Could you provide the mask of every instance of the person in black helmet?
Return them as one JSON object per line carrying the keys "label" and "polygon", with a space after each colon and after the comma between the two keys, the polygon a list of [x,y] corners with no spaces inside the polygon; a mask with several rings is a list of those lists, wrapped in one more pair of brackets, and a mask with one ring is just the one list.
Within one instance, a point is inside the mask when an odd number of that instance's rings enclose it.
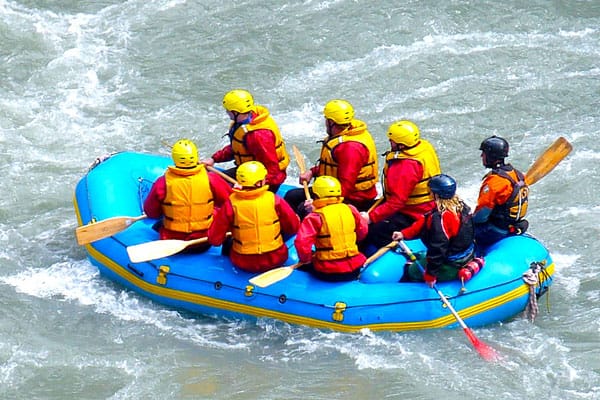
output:
{"label": "person in black helmet", "polygon": [[474,259],[474,231],[469,207],[456,194],[456,181],[447,174],[439,174],[432,177],[428,184],[430,189],[434,195],[435,208],[418,219],[410,226],[400,231],[395,231],[392,236],[393,240],[413,239],[419,237],[427,249],[423,265],[426,269],[423,274],[416,263],[408,264],[402,281],[424,281],[433,288],[437,280],[446,281],[457,279],[459,270],[471,262],[479,262],[479,267],[483,266],[483,259]]}
{"label": "person in black helmet", "polygon": [[529,189],[525,182],[525,176],[510,164],[506,164],[505,160],[509,152],[509,144],[504,138],[493,136],[484,140],[480,146],[483,166],[492,170],[483,179],[473,219],[475,226],[475,239],[478,249],[486,247],[510,235],[518,235],[524,233],[528,227],[528,222],[525,218],[528,206],[528,197]]}

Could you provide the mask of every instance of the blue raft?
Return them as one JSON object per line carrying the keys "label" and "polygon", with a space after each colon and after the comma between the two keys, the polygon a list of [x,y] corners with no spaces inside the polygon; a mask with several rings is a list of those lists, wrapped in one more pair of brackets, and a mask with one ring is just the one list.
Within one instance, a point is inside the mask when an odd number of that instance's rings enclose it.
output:
{"label": "blue raft", "polygon": [[[148,262],[132,263],[126,251],[127,246],[158,240],[158,233],[152,229],[155,220],[145,219],[135,223],[127,229],[111,237],[94,242],[85,246],[90,261],[108,278],[156,302],[195,313],[243,318],[268,317],[291,323],[354,333],[362,329],[397,331],[457,327],[456,320],[444,305],[436,292],[422,283],[399,283],[406,257],[390,250],[366,268],[358,281],[342,283],[323,282],[302,271],[295,271],[287,278],[263,289],[248,283],[253,274],[237,269],[222,255],[220,248],[213,248],[202,254],[179,254]],[[536,297],[543,295],[552,283],[554,264],[548,250],[531,236],[517,236],[505,239],[491,247],[486,257],[485,268],[463,286],[458,281],[439,283],[438,287],[467,324],[472,327],[487,325],[506,320],[525,310],[530,294],[529,286],[524,282],[523,274],[537,266],[538,284],[535,288]],[[74,196],[74,208],[80,225],[117,216],[136,216],[142,214],[142,204],[153,183],[172,161],[169,157],[123,151],[96,162],[77,184]],[[288,242],[291,256],[286,265],[293,265],[297,260],[292,238]],[[406,242],[414,252],[424,250],[423,244],[419,240]],[[290,186],[282,186],[280,193],[289,190]]]}

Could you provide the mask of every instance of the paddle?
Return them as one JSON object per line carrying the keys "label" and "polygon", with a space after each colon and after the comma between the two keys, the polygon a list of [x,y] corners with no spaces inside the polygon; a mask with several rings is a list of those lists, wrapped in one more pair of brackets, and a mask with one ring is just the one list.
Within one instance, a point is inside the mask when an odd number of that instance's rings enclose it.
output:
{"label": "paddle", "polygon": [[205,168],[208,170],[217,174],[230,183],[234,185],[238,185],[238,182],[234,179],[228,175],[221,171],[211,166],[207,165],[205,165]]}
{"label": "paddle", "polygon": [[77,227],[75,233],[78,244],[83,245],[112,236],[126,229],[135,222],[147,218],[145,214],[136,217],[126,216],[122,216],[112,217],[101,221],[88,223],[90,224]]}
{"label": "paddle", "polygon": [[144,262],[169,256],[180,252],[186,248],[193,245],[207,242],[208,238],[206,237],[190,240],[181,240],[173,239],[159,240],[143,243],[136,245],[128,246],[127,250],[130,260],[134,263]]}
{"label": "paddle", "polygon": [[371,205],[371,207],[367,210],[367,214],[368,214],[378,206],[378,205],[382,203],[385,197],[383,196],[379,198]]}
{"label": "paddle", "polygon": [[[265,272],[250,279],[249,282],[259,287],[267,287],[288,277],[292,272],[304,263],[296,263],[295,265],[279,267]],[[304,158],[297,147],[293,145],[293,152],[301,174],[303,174],[306,170]],[[303,183],[305,196],[307,200],[311,198],[307,183],[305,180]]]}
{"label": "paddle", "polygon": [[531,166],[525,175],[525,181],[529,186],[537,182],[555,168],[572,150],[572,145],[563,137],[559,137],[554,143],[545,150],[542,154]]}
{"label": "paddle", "polygon": [[[306,167],[304,158],[297,147],[294,145],[291,147],[293,148],[293,152],[301,174],[305,173],[306,171]],[[311,199],[310,194],[308,187],[308,182],[303,180],[303,184],[305,196],[307,200]]]}
{"label": "paddle", "polygon": [[[465,323],[440,290],[434,284],[433,288],[437,293],[441,300],[450,311],[462,328],[468,338],[482,358],[488,361],[495,361],[499,359],[499,356],[495,349],[494,349],[478,339],[473,332]],[[422,266],[417,260],[415,256],[403,240],[398,242],[402,249],[412,262],[415,262],[418,267],[424,272],[424,268]]]}
{"label": "paddle", "polygon": [[263,288],[269,286],[282,280],[286,278],[296,269],[303,265],[303,263],[297,263],[290,266],[279,267],[265,272],[250,279],[249,282],[259,287]]}
{"label": "paddle", "polygon": [[393,241],[379,249],[364,262],[363,267],[366,267],[379,258],[384,254],[390,250],[398,246],[398,241]]}

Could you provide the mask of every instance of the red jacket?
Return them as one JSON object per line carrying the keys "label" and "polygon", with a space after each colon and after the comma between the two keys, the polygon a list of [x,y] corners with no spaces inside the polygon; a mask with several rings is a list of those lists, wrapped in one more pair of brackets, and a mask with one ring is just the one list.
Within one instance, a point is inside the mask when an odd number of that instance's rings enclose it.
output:
{"label": "red jacket", "polygon": [[[348,141],[337,145],[334,149],[333,155],[338,162],[339,166],[337,179],[340,181],[344,202],[359,206],[368,201],[375,199],[377,195],[376,185],[365,191],[355,191],[355,185],[361,168],[368,163],[369,157],[369,150],[362,144],[355,141]],[[314,166],[310,169],[314,177],[318,176],[318,166]]]}
{"label": "red jacket", "polygon": [[[275,137],[272,131],[264,129],[261,129],[249,132],[244,136],[246,147],[249,153],[253,155],[255,159],[263,164],[267,170],[267,184],[278,185],[282,184],[286,178],[286,172],[280,170],[277,155],[275,143]],[[211,157],[217,162],[226,162],[234,159],[231,143],[215,153]]]}
{"label": "red jacket", "polygon": [[395,162],[391,163],[387,171],[385,186],[388,194],[384,202],[369,213],[369,217],[372,223],[377,223],[386,219],[397,213],[406,215],[416,220],[436,207],[435,202],[433,201],[416,205],[406,206],[405,204],[413,190],[415,186],[421,179],[423,175],[423,167],[418,161],[410,159],[402,159]]}
{"label": "red jacket", "polygon": [[[335,261],[320,261],[313,258],[312,248],[321,229],[323,222],[320,215],[314,212],[310,212],[302,221],[295,240],[295,245],[300,262],[306,263],[312,262],[315,270],[320,271],[336,271],[339,273],[350,273],[363,266],[364,262],[366,261],[366,257],[361,253],[355,256]],[[357,209],[353,205],[349,205],[355,220],[356,226],[357,243],[365,238],[368,232],[368,224],[361,218]]]}
{"label": "red jacket", "polygon": [[[251,272],[263,272],[280,266],[288,260],[288,249],[285,243],[279,249],[263,254],[240,254],[231,249],[230,252],[230,259],[233,264],[239,268]],[[228,200],[223,207],[219,209],[211,226],[208,231],[209,243],[214,246],[221,245],[225,240],[227,232],[232,230],[234,218],[234,212],[231,202]],[[295,234],[299,227],[300,222],[299,218],[286,201],[277,195],[275,195],[275,209],[278,216],[283,236]]]}
{"label": "red jacket", "polygon": [[[166,196],[166,181],[164,175],[155,181],[144,203],[143,208],[146,215],[151,218],[158,219],[163,216],[162,202]],[[208,172],[209,183],[214,197],[215,210],[220,207],[227,201],[232,190],[230,186],[225,180],[215,173]],[[207,230],[198,231],[189,233],[179,232],[169,230],[161,226],[159,231],[160,239],[171,239],[188,240],[205,237],[207,236]]]}

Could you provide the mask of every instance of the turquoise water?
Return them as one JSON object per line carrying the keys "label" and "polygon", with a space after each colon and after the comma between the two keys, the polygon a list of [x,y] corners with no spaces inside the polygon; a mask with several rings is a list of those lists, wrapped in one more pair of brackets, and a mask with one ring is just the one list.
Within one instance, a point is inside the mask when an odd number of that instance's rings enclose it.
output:
{"label": "turquoise water", "polygon": [[[600,123],[600,2],[592,1],[469,2],[465,1],[304,1],[292,2],[140,1],[136,2],[0,1],[0,173],[3,179],[0,206],[0,399],[197,399],[465,399],[535,398],[564,399],[600,399],[600,280],[598,254]],[[459,179],[459,193],[473,206],[483,173],[477,148],[484,137],[499,133],[511,142],[510,162],[524,170],[560,135],[567,137],[575,150],[558,168],[531,188],[530,231],[546,244],[556,261],[557,276],[548,301],[533,324],[521,318],[475,331],[478,337],[505,354],[505,362],[492,365],[480,360],[461,331],[341,334],[263,320],[252,322],[183,314],[148,301],[100,277],[73,239],[76,222],[71,201],[75,184],[96,157],[123,149],[167,154],[164,143],[190,136],[205,156],[223,146],[228,120],[220,104],[224,93],[239,86],[252,91],[257,102],[270,108],[288,144],[296,144],[311,162],[318,158],[318,141],[324,134],[322,107],[331,98],[345,98],[354,104],[357,118],[366,121],[381,153],[386,150],[385,128],[395,119],[411,118],[438,150],[443,170]],[[294,183],[299,171],[292,165],[289,181]]]}

